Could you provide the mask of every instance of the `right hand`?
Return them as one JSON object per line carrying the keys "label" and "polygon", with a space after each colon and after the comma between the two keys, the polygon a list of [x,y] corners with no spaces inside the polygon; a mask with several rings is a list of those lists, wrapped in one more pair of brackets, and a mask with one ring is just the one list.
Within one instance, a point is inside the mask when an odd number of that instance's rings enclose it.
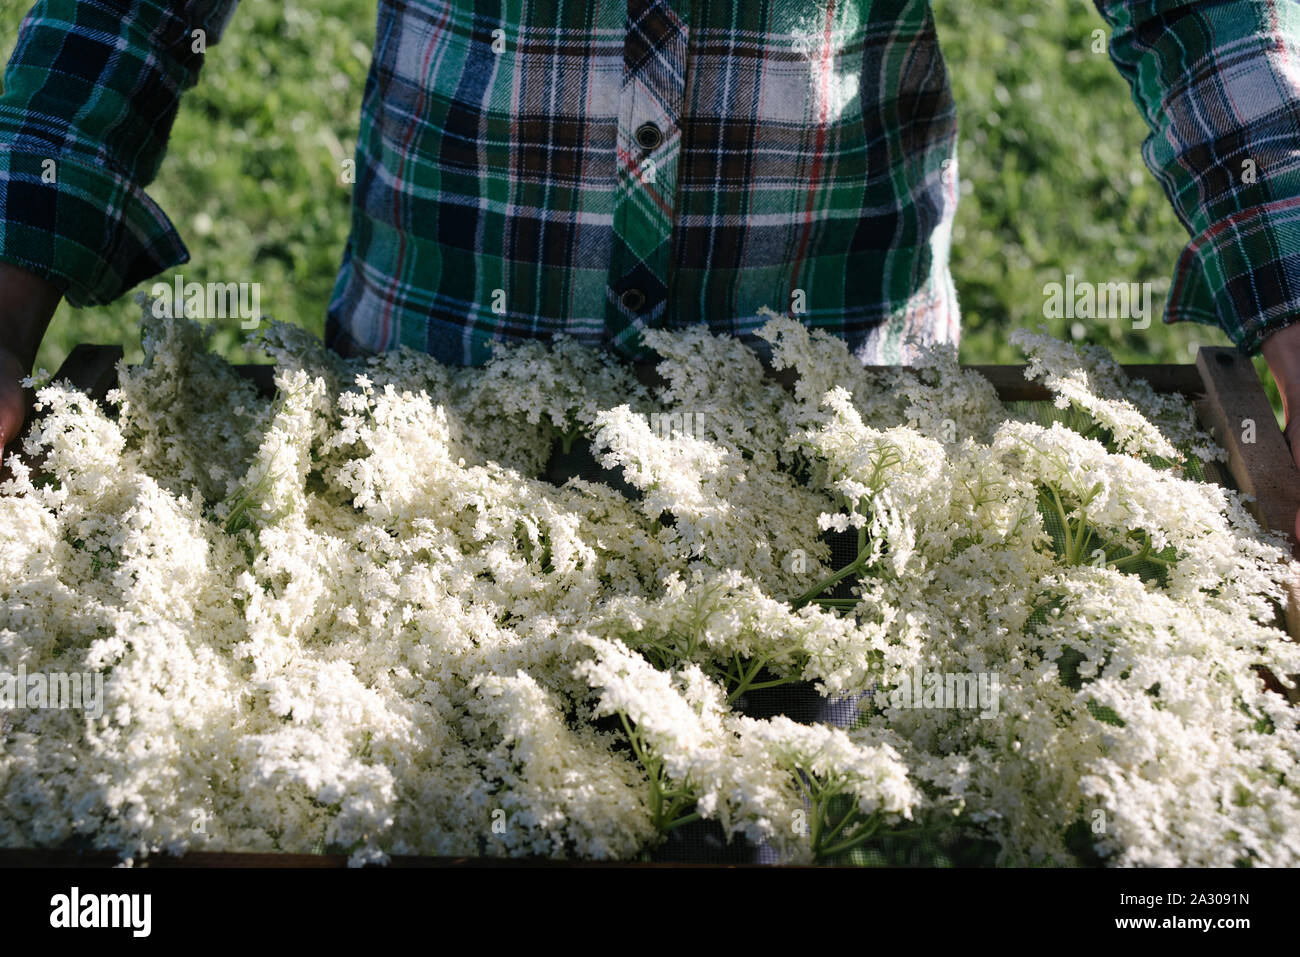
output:
{"label": "right hand", "polygon": [[21,380],[30,374],[44,333],[61,297],[60,291],[51,283],[19,267],[0,262],[0,449],[10,446],[22,431],[32,397],[20,385]]}

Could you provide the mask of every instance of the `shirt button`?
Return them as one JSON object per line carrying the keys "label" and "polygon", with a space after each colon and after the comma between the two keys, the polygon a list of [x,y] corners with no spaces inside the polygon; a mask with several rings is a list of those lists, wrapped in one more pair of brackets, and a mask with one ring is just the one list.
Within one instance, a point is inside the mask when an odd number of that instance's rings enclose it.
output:
{"label": "shirt button", "polygon": [[646,122],[637,128],[635,132],[635,138],[638,144],[645,150],[654,150],[663,142],[663,136],[658,126],[652,122]]}
{"label": "shirt button", "polygon": [[646,299],[645,294],[639,289],[634,287],[628,289],[623,292],[620,298],[622,303],[625,308],[632,312],[637,312],[645,305]]}

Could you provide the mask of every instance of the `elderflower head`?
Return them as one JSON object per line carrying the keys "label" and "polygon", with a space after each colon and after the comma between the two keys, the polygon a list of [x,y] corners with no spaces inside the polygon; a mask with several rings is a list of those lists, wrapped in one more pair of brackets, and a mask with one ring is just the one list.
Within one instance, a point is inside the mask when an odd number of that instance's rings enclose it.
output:
{"label": "elderflower head", "polygon": [[1224,458],[1196,423],[1194,411],[1183,401],[1159,395],[1145,381],[1128,378],[1115,360],[1101,346],[1077,347],[1042,333],[1023,329],[1012,332],[1011,340],[1028,354],[1027,379],[1040,379],[1056,396],[1055,404],[1063,409],[1073,405],[1111,433],[1119,451],[1176,462],[1184,458],[1178,448],[1182,444],[1200,459]]}

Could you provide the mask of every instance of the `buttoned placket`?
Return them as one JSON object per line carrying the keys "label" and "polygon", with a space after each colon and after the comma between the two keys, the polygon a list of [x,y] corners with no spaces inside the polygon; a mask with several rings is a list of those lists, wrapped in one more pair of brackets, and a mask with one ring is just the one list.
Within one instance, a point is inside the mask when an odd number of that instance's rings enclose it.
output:
{"label": "buttoned placket", "polygon": [[667,308],[686,77],[689,29],[688,4],[682,0],[628,0],[623,74],[616,148],[618,186],[614,212],[614,233],[606,311],[606,334],[612,348],[627,354],[635,354],[639,329],[660,326]]}

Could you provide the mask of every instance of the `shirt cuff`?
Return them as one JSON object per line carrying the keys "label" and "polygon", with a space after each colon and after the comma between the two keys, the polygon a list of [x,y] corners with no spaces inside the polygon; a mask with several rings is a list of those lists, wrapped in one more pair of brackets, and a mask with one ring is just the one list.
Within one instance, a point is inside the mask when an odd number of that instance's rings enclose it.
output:
{"label": "shirt cuff", "polygon": [[1258,355],[1262,341],[1276,331],[1300,320],[1300,197],[1291,197],[1244,210],[1218,221],[1191,240],[1180,255],[1166,306],[1165,322],[1191,321],[1220,326],[1246,356]]}
{"label": "shirt cuff", "polygon": [[0,259],[25,269],[59,287],[71,306],[109,304],[134,286],[167,269],[189,261],[189,253],[169,219],[135,181],[79,156],[45,154],[0,146]]}

